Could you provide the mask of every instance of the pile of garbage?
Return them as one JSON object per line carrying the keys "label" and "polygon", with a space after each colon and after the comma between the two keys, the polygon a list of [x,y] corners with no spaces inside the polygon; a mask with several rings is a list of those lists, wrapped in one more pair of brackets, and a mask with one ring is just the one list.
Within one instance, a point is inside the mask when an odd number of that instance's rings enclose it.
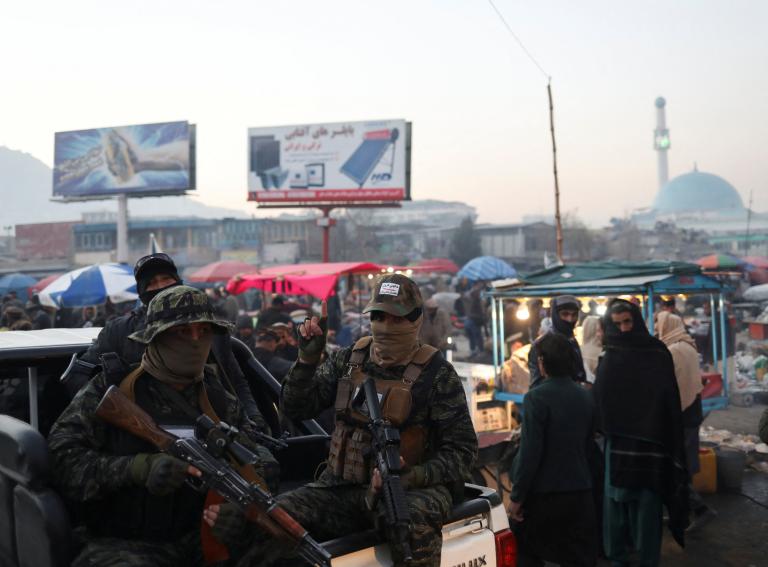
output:
{"label": "pile of garbage", "polygon": [[735,353],[734,358],[736,374],[733,380],[733,385],[734,391],[742,393],[747,392],[755,393],[758,392],[768,392],[768,357],[761,355],[755,356],[743,351]]}
{"label": "pile of garbage", "polygon": [[700,428],[700,443],[707,445],[711,445],[736,449],[748,453],[756,452],[764,455],[768,455],[768,445],[764,443],[755,435],[733,433],[727,430],[720,429],[716,429],[710,426],[704,426]]}

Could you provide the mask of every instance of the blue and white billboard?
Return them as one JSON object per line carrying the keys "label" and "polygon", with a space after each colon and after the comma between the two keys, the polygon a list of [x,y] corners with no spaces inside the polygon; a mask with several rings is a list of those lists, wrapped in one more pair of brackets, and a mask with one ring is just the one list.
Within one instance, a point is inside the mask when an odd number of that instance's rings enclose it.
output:
{"label": "blue and white billboard", "polygon": [[120,194],[150,194],[155,195],[181,193],[195,188],[194,126],[185,121],[60,132],[55,134],[53,197],[83,199]]}

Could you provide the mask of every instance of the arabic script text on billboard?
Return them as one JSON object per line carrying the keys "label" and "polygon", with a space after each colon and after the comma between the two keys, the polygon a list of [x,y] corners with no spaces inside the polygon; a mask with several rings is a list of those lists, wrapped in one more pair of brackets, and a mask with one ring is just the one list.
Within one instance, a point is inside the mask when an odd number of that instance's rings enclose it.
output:
{"label": "arabic script text on billboard", "polygon": [[194,127],[185,122],[160,123],[62,132],[55,133],[53,192],[55,197],[89,198],[123,193],[134,194],[158,194],[182,192],[194,188]]}
{"label": "arabic script text on billboard", "polygon": [[249,129],[249,171],[248,176],[249,200],[272,204],[298,202],[314,202],[397,201],[409,198],[407,172],[409,125],[403,120],[350,122]]}

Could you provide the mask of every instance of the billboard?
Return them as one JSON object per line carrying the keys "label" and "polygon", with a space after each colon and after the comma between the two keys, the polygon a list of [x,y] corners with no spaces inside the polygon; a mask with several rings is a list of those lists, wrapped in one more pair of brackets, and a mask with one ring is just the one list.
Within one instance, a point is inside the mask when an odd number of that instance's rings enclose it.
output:
{"label": "billboard", "polygon": [[249,129],[249,167],[248,178],[249,200],[272,206],[282,203],[310,203],[399,201],[410,199],[410,124],[403,120],[373,121],[332,123]]}
{"label": "billboard", "polygon": [[55,133],[53,185],[53,197],[67,199],[80,199],[99,198],[124,193],[130,195],[156,195],[181,193],[195,188],[195,127],[185,121],[60,132]]}

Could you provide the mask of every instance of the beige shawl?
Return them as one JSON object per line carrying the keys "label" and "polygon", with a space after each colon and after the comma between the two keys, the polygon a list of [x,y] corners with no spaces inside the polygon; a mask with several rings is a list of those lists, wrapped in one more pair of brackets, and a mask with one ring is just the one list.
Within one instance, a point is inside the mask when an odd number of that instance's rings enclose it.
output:
{"label": "beige shawl", "polygon": [[675,373],[679,387],[682,410],[687,409],[694,401],[703,388],[698,355],[693,338],[686,331],[682,319],[674,313],[663,311],[658,314],[657,331],[659,339],[666,344],[673,358]]}
{"label": "beige shawl", "polygon": [[581,351],[585,369],[588,373],[594,376],[599,358],[603,348],[601,337],[599,334],[600,328],[600,317],[596,316],[587,316],[582,323],[582,338]]}

